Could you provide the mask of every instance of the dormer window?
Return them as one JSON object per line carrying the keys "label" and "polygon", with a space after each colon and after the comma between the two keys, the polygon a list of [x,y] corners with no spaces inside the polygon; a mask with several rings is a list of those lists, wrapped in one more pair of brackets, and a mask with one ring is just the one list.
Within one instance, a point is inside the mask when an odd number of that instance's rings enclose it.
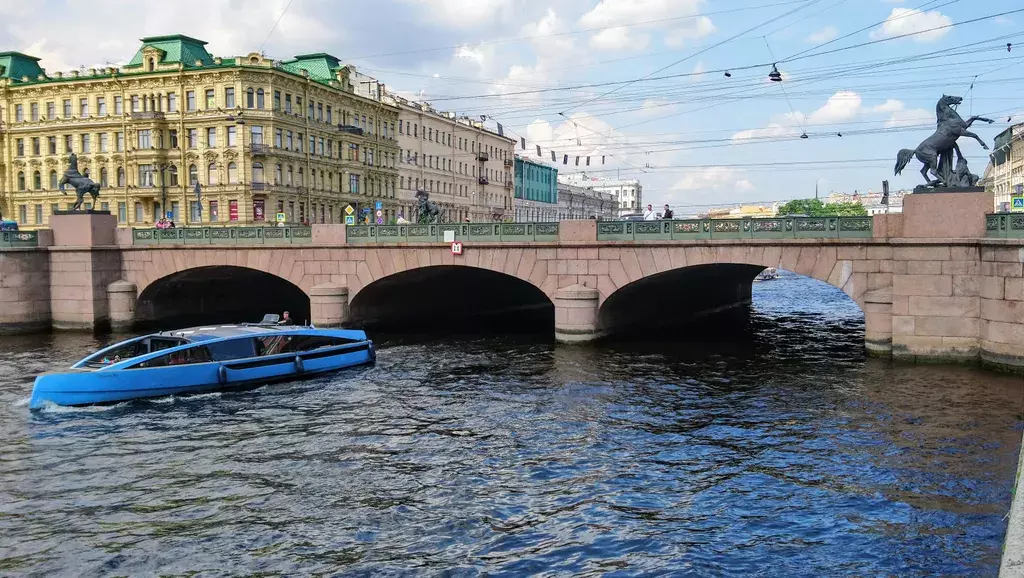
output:
{"label": "dormer window", "polygon": [[151,72],[155,70],[155,58],[151,57],[148,60],[148,71],[152,71]]}

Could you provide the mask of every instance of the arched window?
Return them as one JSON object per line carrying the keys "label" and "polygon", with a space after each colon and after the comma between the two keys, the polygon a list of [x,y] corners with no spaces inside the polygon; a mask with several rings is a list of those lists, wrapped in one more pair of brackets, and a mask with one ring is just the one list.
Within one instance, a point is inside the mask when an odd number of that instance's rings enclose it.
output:
{"label": "arched window", "polygon": [[155,67],[155,59],[151,57],[148,61],[148,70],[150,71],[154,71]]}
{"label": "arched window", "polygon": [[106,168],[101,168],[100,173],[100,181],[101,187],[108,187],[108,172]]}
{"label": "arched window", "polygon": [[38,170],[33,173],[33,190],[40,190],[42,187],[42,183],[41,174]]}
{"label": "arched window", "polygon": [[178,171],[177,167],[174,165],[170,165],[167,170],[168,172],[168,184],[171,186],[178,186],[179,182]]}
{"label": "arched window", "polygon": [[238,177],[237,164],[231,161],[228,165],[228,183],[233,184],[238,184]]}
{"label": "arched window", "polygon": [[296,185],[300,187],[304,185],[304,172],[302,167],[299,167],[297,173]]}
{"label": "arched window", "polygon": [[261,88],[256,91],[256,108],[263,109],[265,105],[265,95],[264,90]]}
{"label": "arched window", "polygon": [[117,187],[124,187],[126,183],[125,170],[122,166],[117,169]]}
{"label": "arched window", "polygon": [[252,182],[257,183],[264,183],[264,168],[262,163],[256,162],[252,164]]}
{"label": "arched window", "polygon": [[311,170],[310,179],[310,185],[312,189],[316,189],[317,185],[316,172],[316,170]]}
{"label": "arched window", "polygon": [[195,164],[191,164],[189,167],[189,186],[194,186],[198,181],[198,170]]}
{"label": "arched window", "polygon": [[218,184],[216,163],[211,162],[207,168],[207,181],[208,185],[214,185]]}
{"label": "arched window", "polygon": [[320,185],[321,189],[326,189],[325,173],[322,169],[320,172]]}
{"label": "arched window", "polygon": [[54,190],[58,189],[59,183],[57,173],[55,170],[51,170],[49,176],[50,190]]}
{"label": "arched window", "polygon": [[255,97],[254,99],[255,94],[253,88],[248,88],[246,92],[246,104],[247,108],[255,108]]}
{"label": "arched window", "polygon": [[293,184],[293,168],[290,164],[287,168],[287,171],[285,184],[289,186]]}

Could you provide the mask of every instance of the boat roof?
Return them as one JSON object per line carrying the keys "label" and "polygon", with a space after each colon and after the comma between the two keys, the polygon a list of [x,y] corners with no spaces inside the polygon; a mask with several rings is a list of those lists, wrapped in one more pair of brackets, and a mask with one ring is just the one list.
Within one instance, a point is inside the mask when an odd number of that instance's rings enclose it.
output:
{"label": "boat roof", "polygon": [[224,338],[244,336],[255,336],[271,334],[283,331],[307,329],[314,329],[309,327],[290,325],[231,324],[233,325],[215,325],[199,326],[169,331],[162,331],[149,337],[173,337],[184,338],[191,342],[196,342]]}

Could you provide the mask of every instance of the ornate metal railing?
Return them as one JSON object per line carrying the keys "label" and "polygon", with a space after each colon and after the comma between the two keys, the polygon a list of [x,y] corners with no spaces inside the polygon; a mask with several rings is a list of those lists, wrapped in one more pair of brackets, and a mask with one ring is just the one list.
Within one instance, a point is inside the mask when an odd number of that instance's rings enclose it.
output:
{"label": "ornate metal railing", "polygon": [[311,227],[250,227],[240,226],[238,227],[188,227],[164,229],[149,228],[145,229],[132,229],[133,245],[241,245],[264,244],[309,244],[312,240]]}
{"label": "ornate metal railing", "polygon": [[1020,212],[1016,213],[1003,212],[1005,213],[995,213],[986,215],[986,237],[991,238],[1024,238],[1024,213]]}
{"label": "ornate metal railing", "polygon": [[0,248],[19,247],[38,247],[38,231],[2,231],[0,234]]}
{"label": "ornate metal railing", "polygon": [[870,216],[858,217],[786,217],[730,219],[695,219],[652,221],[598,221],[597,226],[597,241],[682,240],[721,239],[774,239],[797,238],[869,238],[873,236],[873,221]]}
{"label": "ornate metal railing", "polygon": [[455,240],[482,242],[550,242],[559,240],[559,223],[463,223],[439,224],[371,225],[356,225],[346,227],[347,243],[416,243],[445,242],[445,231],[453,231]]}

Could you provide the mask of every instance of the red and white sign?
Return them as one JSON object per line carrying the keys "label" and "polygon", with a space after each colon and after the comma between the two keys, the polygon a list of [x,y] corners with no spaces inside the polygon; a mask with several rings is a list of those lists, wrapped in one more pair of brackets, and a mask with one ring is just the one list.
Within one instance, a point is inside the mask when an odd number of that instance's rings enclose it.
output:
{"label": "red and white sign", "polygon": [[456,241],[451,243],[451,253],[454,255],[463,255],[463,246],[462,242]]}

